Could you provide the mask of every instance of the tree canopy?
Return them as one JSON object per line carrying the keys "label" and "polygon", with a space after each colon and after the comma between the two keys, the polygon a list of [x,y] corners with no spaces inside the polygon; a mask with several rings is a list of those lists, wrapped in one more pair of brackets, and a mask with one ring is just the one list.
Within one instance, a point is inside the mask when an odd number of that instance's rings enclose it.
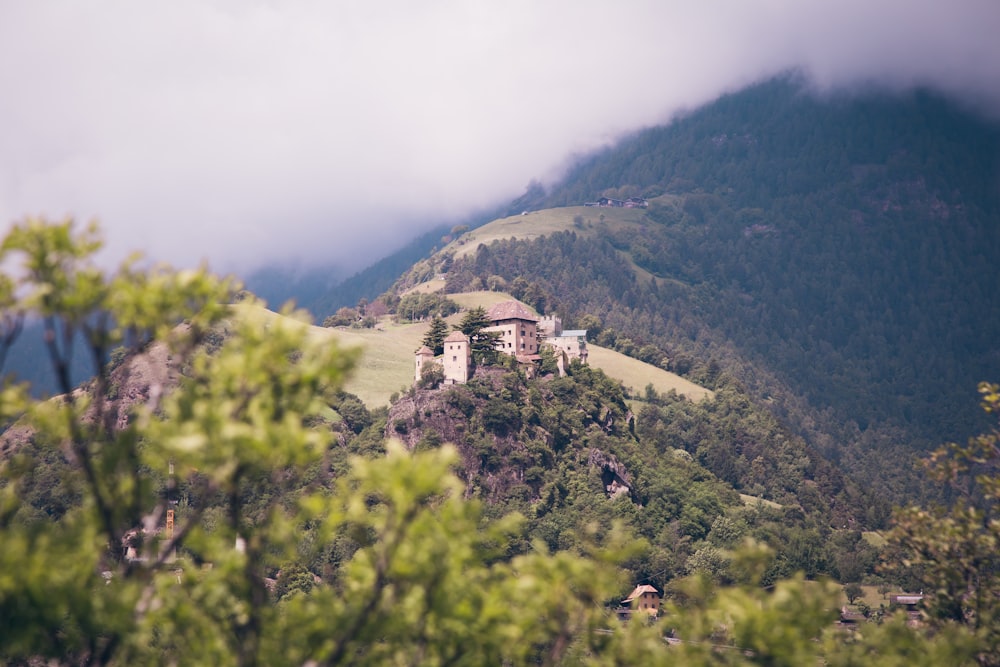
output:
{"label": "tree canopy", "polygon": [[434,317],[431,322],[428,330],[422,340],[422,344],[430,348],[435,356],[443,354],[444,349],[444,340],[447,336],[449,330],[446,322],[441,317]]}
{"label": "tree canopy", "polygon": [[469,337],[474,360],[479,363],[489,362],[496,358],[496,346],[501,334],[485,330],[491,325],[486,309],[478,306],[467,311],[463,316],[459,324],[454,326],[455,330],[460,331]]}

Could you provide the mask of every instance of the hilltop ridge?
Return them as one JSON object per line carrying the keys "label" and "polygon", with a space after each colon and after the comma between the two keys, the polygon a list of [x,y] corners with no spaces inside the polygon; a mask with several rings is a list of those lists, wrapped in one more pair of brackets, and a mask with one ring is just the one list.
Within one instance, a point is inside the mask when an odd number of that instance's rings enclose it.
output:
{"label": "hilltop ridge", "polygon": [[[500,284],[517,298],[573,321],[592,316],[596,342],[714,389],[722,376],[741,383],[760,404],[788,423],[813,446],[865,484],[883,490],[890,502],[903,502],[928,491],[912,472],[912,458],[945,440],[972,434],[987,426],[974,403],[977,383],[1000,375],[1000,296],[990,279],[1000,261],[1000,128],[926,92],[814,98],[793,80],[779,79],[733,93],[668,125],[643,131],[574,165],[563,181],[518,202],[527,213],[496,219],[453,240],[403,276],[395,289],[413,289],[429,280],[449,294]],[[599,209],[581,205],[601,195],[622,198],[639,194],[650,201],[647,209]]]}
{"label": "hilltop ridge", "polygon": [[[391,395],[410,386],[414,378],[414,355],[429,325],[429,321],[409,322],[396,322],[389,318],[383,318],[377,328],[325,327],[313,326],[309,329],[313,336],[337,341],[345,346],[361,348],[361,354],[357,371],[346,381],[345,390],[356,395],[369,407],[388,406]],[[622,382],[632,394],[639,394],[650,383],[657,391],[666,393],[672,390],[696,400],[712,395],[711,391],[673,373],[596,345],[591,345],[592,364],[606,370],[610,376]],[[487,306],[512,298],[509,294],[496,292],[470,292],[447,295],[467,309],[480,305]],[[258,305],[237,305],[235,310],[245,317],[258,318],[263,325],[269,318],[281,316]],[[460,314],[446,318],[450,325],[457,324]]]}

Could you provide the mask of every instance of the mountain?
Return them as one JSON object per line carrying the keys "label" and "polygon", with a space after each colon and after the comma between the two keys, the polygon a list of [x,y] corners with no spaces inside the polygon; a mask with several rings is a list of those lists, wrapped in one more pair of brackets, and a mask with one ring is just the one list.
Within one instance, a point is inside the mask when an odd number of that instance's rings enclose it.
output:
{"label": "mountain", "polygon": [[[517,296],[544,311],[558,311],[567,322],[600,322],[598,342],[652,361],[710,386],[724,375],[746,387],[757,401],[789,424],[822,454],[894,502],[921,493],[921,479],[911,471],[913,455],[947,439],[964,437],[984,427],[974,402],[977,382],[1000,376],[1000,292],[994,287],[1000,258],[1000,127],[926,92],[813,96],[795,78],[782,78],[733,94],[666,126],[648,129],[576,165],[561,183],[521,203],[533,212],[496,221],[452,243],[399,284],[403,289],[431,266],[448,274],[446,291],[465,291],[500,280]],[[639,195],[649,199],[646,209],[583,207],[602,196],[621,199]]]}
{"label": "mountain", "polygon": [[[12,343],[6,355],[5,362],[1,370],[19,382],[25,382],[31,385],[32,394],[36,396],[49,396],[59,392],[58,385],[53,375],[50,355],[44,340],[44,327],[42,322],[36,319],[32,319],[24,323],[23,330]],[[81,383],[92,377],[92,360],[84,351],[69,357],[69,373],[72,385]],[[73,337],[74,343],[80,350],[85,349],[83,339],[78,333]],[[57,336],[62,344],[62,336]]]}
{"label": "mountain", "polygon": [[[240,662],[280,662],[292,648],[334,664],[401,654],[384,640],[405,631],[408,645],[446,639],[442,659],[461,658],[487,634],[530,646],[510,660],[502,653],[478,662],[544,663],[549,641],[562,646],[550,663],[655,661],[688,645],[706,665],[722,654],[788,663],[865,662],[869,656],[926,654],[930,664],[995,664],[996,521],[991,513],[997,495],[987,474],[968,487],[963,461],[995,467],[995,427],[962,451],[943,452],[936,471],[984,502],[978,509],[961,500],[950,513],[911,507],[896,514],[897,526],[884,537],[863,530],[882,521],[873,493],[850,480],[752,397],[735,375],[745,369],[726,351],[685,360],[624,336],[622,316],[641,318],[668,282],[640,266],[649,259],[623,239],[657,238],[659,207],[672,207],[677,195],[662,195],[643,210],[556,209],[506,218],[469,233],[415,268],[398,286],[431,276],[404,294],[383,294],[378,322],[371,308],[336,332],[266,310],[207,273],[92,273],[68,223],[20,231],[27,247],[55,236],[61,247],[32,255],[60,270],[29,273],[22,300],[12,299],[12,310],[42,311],[48,321],[85,322],[95,347],[102,348],[116,322],[129,323],[130,346],[95,362],[98,377],[73,391],[59,366],[65,396],[42,401],[24,400],[17,387],[4,389],[0,451],[2,555],[9,566],[2,615],[16,631],[0,650],[12,662],[162,659],[218,651],[220,662],[249,645]],[[422,329],[437,336],[448,328],[423,306],[453,312],[451,297],[431,292],[484,281],[492,290],[452,295],[467,302],[460,339],[489,340],[489,320],[517,311],[523,327],[504,327],[508,340],[533,328],[521,305],[486,318],[478,308],[508,288],[541,309],[578,310],[581,297],[624,296],[604,321],[587,311],[574,324],[645,362],[627,364],[647,386],[639,392],[598,367],[542,349],[528,358],[477,347],[472,372],[451,386],[429,371],[374,410],[344,391],[344,380],[358,355],[331,343],[370,325],[367,355],[378,365]],[[666,593],[662,621],[623,625],[619,601],[633,585]],[[678,364],[716,389],[680,396],[676,386],[661,392],[653,381]],[[897,596],[922,605],[919,629],[879,605],[892,590],[929,590],[937,594]],[[990,410],[1000,409],[1000,385],[980,388]],[[332,626],[354,642],[326,653]],[[525,237],[475,242],[514,228]],[[839,588],[822,574],[841,582],[854,614],[841,605]],[[857,628],[834,627],[839,610]],[[520,268],[510,282],[499,273]],[[247,625],[261,624],[248,642]]]}
{"label": "mountain", "polygon": [[[467,384],[431,389],[413,387],[414,349],[430,326],[427,321],[411,322],[400,316],[382,319],[378,329],[326,328],[296,323],[253,302],[232,304],[228,317],[204,338],[204,350],[215,356],[244,324],[260,332],[304,328],[308,338],[328,350],[331,343],[361,350],[354,374],[309,427],[338,434],[327,461],[313,472],[328,483],[344,469],[350,455],[379,456],[386,438],[400,439],[414,452],[453,443],[462,458],[455,470],[467,486],[467,495],[484,501],[493,519],[518,511],[528,519],[523,537],[506,546],[507,554],[528,553],[537,539],[554,551],[580,547],[590,525],[607,534],[619,523],[652,545],[641,557],[628,563],[629,577],[662,586],[707,561],[721,581],[736,575],[723,552],[748,536],[772,546],[778,556],[765,576],[768,583],[801,571],[855,579],[874,568],[875,550],[858,544],[861,528],[872,523],[869,498],[733,386],[714,393],[654,366],[593,346],[590,366],[570,364],[566,374],[559,373],[553,356],[533,374],[504,362],[479,365]],[[81,502],[73,457],[42,439],[21,420],[0,433],[0,465],[7,460],[31,461],[20,476],[21,521],[58,521]],[[109,366],[106,400],[92,403],[107,408],[106,426],[113,432],[135,427],[133,409],[156,402],[185,386],[185,375],[202,365],[185,361],[157,340]],[[453,295],[466,309],[510,298],[494,291]],[[181,504],[197,502],[195,487],[180,489]],[[859,548],[867,555],[852,566],[848,555]],[[97,383],[89,382],[80,391],[93,391]],[[294,485],[280,492],[294,495]],[[323,569],[318,560],[309,569]]]}
{"label": "mountain", "polygon": [[333,266],[321,267],[310,269],[281,265],[265,266],[249,272],[244,278],[245,287],[277,310],[287,301],[294,301],[298,307],[308,310],[319,321],[342,306],[353,306],[362,298],[372,299],[392,285],[399,275],[441,243],[440,239],[449,232],[446,226],[438,226],[407,243],[404,247],[384,257],[368,267],[346,278]]}
{"label": "mountain", "polygon": [[330,266],[306,269],[292,265],[276,264],[255,269],[244,277],[244,287],[277,310],[285,303],[291,300],[304,307],[315,302],[344,281],[345,277],[335,266]]}
{"label": "mountain", "polygon": [[[443,242],[439,229],[348,282],[371,299],[379,286],[397,280],[381,299],[392,310],[405,293],[439,289],[455,297],[487,288],[505,291],[543,313],[558,312],[567,327],[587,328],[592,343],[715,390],[715,400],[693,404],[635,380],[616,390],[599,379],[586,380],[612,392],[598,401],[616,415],[622,400],[635,417],[634,437],[646,444],[633,452],[630,436],[604,431],[599,417],[575,427],[581,447],[601,433],[617,443],[598,450],[624,464],[632,479],[643,477],[634,470],[659,470],[661,456],[685,456],[725,489],[803,510],[809,526],[881,526],[891,505],[928,493],[912,466],[915,455],[947,438],[959,438],[979,428],[973,398],[976,381],[999,376],[1000,298],[993,283],[1000,252],[997,157],[1000,153],[1000,129],[928,93],[815,98],[792,79],[779,79],[730,95],[667,126],[645,130],[579,164],[547,192],[536,184],[499,219],[464,232],[428,256],[427,251]],[[369,412],[411,389],[412,352],[426,323],[401,323],[392,330],[316,330],[316,334],[371,346],[348,390],[368,404],[330,407],[364,432],[379,426]],[[493,432],[481,420],[500,388],[485,388],[469,397],[479,424],[461,443],[478,489],[490,488],[490,474],[517,480],[537,464],[518,467],[518,451],[495,439],[536,440],[527,406],[518,402],[520,425],[516,435]],[[456,406],[428,399],[408,399],[412,414],[399,405],[362,449],[389,433],[424,440],[424,419],[443,420]],[[554,459],[542,466],[540,486],[498,485],[502,505],[522,493],[530,504],[556,485]],[[473,456],[488,440],[505,452],[494,471]],[[583,206],[601,199],[643,198],[636,208]],[[575,389],[555,398],[575,402],[581,394]],[[518,396],[531,396],[532,386],[517,385]],[[690,523],[689,539],[705,538]],[[829,562],[808,571],[832,571]],[[657,493],[634,498],[640,506]],[[585,451],[574,449],[574,466]]]}
{"label": "mountain", "polygon": [[[387,255],[366,268],[342,280],[334,269],[318,269],[305,272],[283,267],[272,267],[252,272],[246,280],[248,289],[276,308],[287,300],[294,300],[298,306],[309,311],[317,322],[321,322],[341,307],[352,307],[362,299],[372,300],[392,286],[394,282],[414,264],[450,241],[453,230],[480,226],[502,215],[511,214],[515,209],[520,212],[519,200],[509,205],[470,214],[459,223],[450,225],[440,224],[410,241],[398,250]],[[524,197],[533,197],[541,187],[532,182]]]}

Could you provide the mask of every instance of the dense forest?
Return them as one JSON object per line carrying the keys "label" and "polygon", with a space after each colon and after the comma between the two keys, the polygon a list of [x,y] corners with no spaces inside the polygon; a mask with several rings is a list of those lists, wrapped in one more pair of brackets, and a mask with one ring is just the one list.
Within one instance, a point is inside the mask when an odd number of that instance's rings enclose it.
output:
{"label": "dense forest", "polygon": [[[487,502],[489,515],[498,517],[516,511],[529,518],[523,548],[536,538],[555,551],[578,547],[581,526],[596,525],[606,534],[617,520],[652,546],[639,562],[628,564],[631,579],[665,587],[670,581],[704,566],[719,581],[729,581],[727,550],[749,536],[773,548],[778,556],[765,576],[769,583],[802,570],[813,578],[824,574],[846,581],[873,576],[877,551],[860,541],[868,498],[846,483],[836,470],[806,450],[803,442],[735,391],[722,390],[714,400],[698,403],[646,389],[640,416],[629,411],[621,385],[598,370],[573,363],[567,376],[558,377],[553,358],[539,378],[529,378],[515,365],[481,366],[470,383],[433,391],[414,389],[398,399],[386,417],[385,436],[400,438],[415,452],[453,442],[463,458],[460,473],[469,495]],[[745,503],[735,491],[754,496]]]}
{"label": "dense forest", "polygon": [[786,78],[732,95],[666,127],[650,129],[578,165],[550,193],[534,190],[534,206],[578,204],[601,195],[623,197],[639,194],[652,198],[642,234],[626,233],[604,223],[599,209],[587,209],[577,220],[580,231],[529,242],[501,242],[449,264],[448,290],[459,291],[497,276],[532,286],[528,301],[577,323],[590,314],[606,329],[597,340],[710,384],[721,372],[732,376],[832,461],[841,463],[861,482],[878,487],[895,503],[922,492],[912,470],[912,455],[955,437],[964,437],[983,426],[973,398],[977,382],[1000,376],[1000,360],[995,343],[1000,325],[1000,297],[993,280],[1000,255],[999,130],[928,94],[817,99]]}
{"label": "dense forest", "polygon": [[781,80],[733,95],[667,127],[641,133],[614,151],[580,166],[545,201],[545,205],[577,203],[609,188],[683,194],[674,207],[654,208],[654,219],[665,227],[654,238],[641,240],[637,260],[656,275],[709,289],[714,303],[701,306],[708,324],[794,382],[794,388],[817,404],[844,407],[863,431],[871,421],[894,419],[917,425],[932,438],[969,429],[968,421],[956,417],[956,403],[967,403],[980,373],[998,370],[994,328],[1000,320],[1000,297],[988,279],[1000,256],[1000,130],[929,94],[822,99],[805,94],[793,81]]}

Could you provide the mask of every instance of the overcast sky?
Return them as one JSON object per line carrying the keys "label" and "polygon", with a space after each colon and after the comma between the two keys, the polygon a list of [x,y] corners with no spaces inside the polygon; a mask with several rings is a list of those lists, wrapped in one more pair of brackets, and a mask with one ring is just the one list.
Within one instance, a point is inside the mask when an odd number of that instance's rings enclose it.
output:
{"label": "overcast sky", "polygon": [[533,178],[552,180],[572,155],[598,147],[633,129],[663,122],[720,95],[789,68],[802,68],[821,89],[867,83],[931,85],[988,108],[1000,110],[1000,3],[996,0],[508,0],[264,1],[0,0],[0,225],[34,214],[101,220],[113,255],[137,248],[156,258],[187,266],[206,258],[213,267],[228,270],[276,260],[335,263],[358,269],[435,224],[455,222],[471,210],[515,198]]}

